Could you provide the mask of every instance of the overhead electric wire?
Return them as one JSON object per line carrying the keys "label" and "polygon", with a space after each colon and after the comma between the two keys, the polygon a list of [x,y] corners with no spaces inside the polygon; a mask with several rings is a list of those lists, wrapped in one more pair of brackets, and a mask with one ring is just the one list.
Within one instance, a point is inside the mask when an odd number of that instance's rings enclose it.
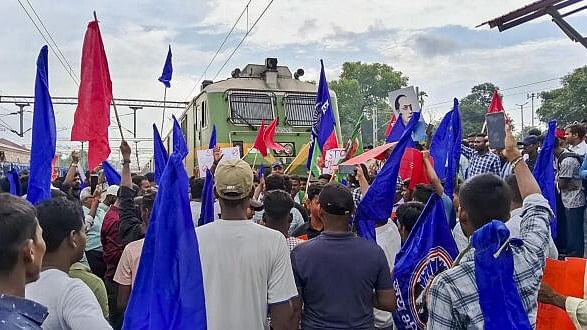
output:
{"label": "overhead electric wire", "polygon": [[203,78],[223,47],[234,30],[236,26],[244,14],[244,13],[248,11],[248,8],[252,0],[249,0],[247,4],[243,9],[239,16],[236,20],[229,32],[227,34],[222,42],[216,51],[216,52],[208,64],[198,80],[196,82],[185,99],[188,100],[191,95],[197,86],[198,84]]}
{"label": "overhead electric wire", "polygon": [[[72,71],[70,71],[71,67],[68,68],[63,59],[59,56],[58,51],[56,51],[54,47],[43,33],[35,21],[29,13],[21,1],[22,0],[17,0],[25,12],[25,13],[29,18],[32,23],[35,27],[41,36],[45,41],[51,49],[54,54],[57,58],[65,70],[72,79],[77,86],[79,87],[79,83],[77,79],[74,75]],[[55,46],[57,46],[56,43]],[[60,49],[59,52],[60,54]]]}
{"label": "overhead electric wire", "polygon": [[[544,80],[528,83],[516,86],[501,89],[500,87],[499,91],[505,91],[534,85],[552,81],[562,79],[562,77],[554,77],[556,78],[552,78]],[[451,100],[449,101],[440,102],[432,104],[426,106],[427,110],[430,107],[434,107],[434,106],[446,104],[454,102]],[[521,95],[519,94],[510,94],[506,95],[502,95],[505,97],[506,96]],[[526,93],[524,92],[525,93],[520,93],[522,94]]]}
{"label": "overhead electric wire", "polygon": [[44,24],[42,19],[39,16],[33,6],[29,0],[26,0],[31,9],[46,33],[55,46],[57,50],[65,62],[70,71],[75,77],[79,79],[77,75],[71,65],[67,59],[67,58],[62,52],[59,47],[57,43],[52,36],[52,35],[48,30]]}
{"label": "overhead electric wire", "polygon": [[230,60],[243,43],[247,37],[254,28],[259,21],[263,16],[274,1],[275,0],[270,0],[266,7],[264,9],[259,16],[251,26],[239,43],[221,67],[213,78],[213,80],[217,78],[217,77],[222,71],[226,65]]}

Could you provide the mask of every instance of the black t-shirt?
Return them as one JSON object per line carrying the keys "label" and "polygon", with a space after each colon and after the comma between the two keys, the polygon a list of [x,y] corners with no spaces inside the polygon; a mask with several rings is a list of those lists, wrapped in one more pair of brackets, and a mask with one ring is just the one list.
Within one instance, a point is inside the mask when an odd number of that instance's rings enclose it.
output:
{"label": "black t-shirt", "polygon": [[308,221],[294,231],[291,236],[295,237],[306,236],[307,236],[307,239],[312,239],[318,236],[319,236],[322,231],[321,230],[317,230],[311,227],[311,221]]}

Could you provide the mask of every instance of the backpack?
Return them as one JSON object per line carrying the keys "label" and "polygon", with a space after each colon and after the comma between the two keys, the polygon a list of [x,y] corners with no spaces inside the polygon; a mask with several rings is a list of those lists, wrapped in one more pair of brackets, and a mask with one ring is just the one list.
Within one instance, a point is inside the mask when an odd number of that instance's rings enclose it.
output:
{"label": "backpack", "polygon": [[[580,155],[568,150],[566,150],[559,156],[558,160],[558,164],[559,168],[563,160],[570,157],[576,159],[579,163],[580,169],[585,159],[585,155]],[[583,188],[586,192],[587,190],[587,179],[581,179]]]}

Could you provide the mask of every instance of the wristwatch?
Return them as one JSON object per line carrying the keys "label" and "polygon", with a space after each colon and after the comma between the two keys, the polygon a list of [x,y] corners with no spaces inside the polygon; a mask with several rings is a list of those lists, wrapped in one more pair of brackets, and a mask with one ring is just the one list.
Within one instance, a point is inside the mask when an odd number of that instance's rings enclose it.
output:
{"label": "wristwatch", "polygon": [[126,159],[123,159],[121,163],[123,165],[132,163],[131,162],[131,161]]}

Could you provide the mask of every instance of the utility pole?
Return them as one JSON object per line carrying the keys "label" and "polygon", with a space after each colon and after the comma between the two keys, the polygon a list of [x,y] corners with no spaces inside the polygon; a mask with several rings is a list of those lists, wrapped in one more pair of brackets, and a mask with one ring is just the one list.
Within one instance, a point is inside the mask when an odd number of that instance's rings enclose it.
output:
{"label": "utility pole", "polygon": [[526,103],[520,104],[515,104],[520,107],[521,119],[521,129],[523,132],[524,128],[524,118],[523,107],[529,103],[527,101]]}
{"label": "utility pole", "polygon": [[142,106],[132,105],[128,107],[133,111],[133,137],[136,138],[137,128],[137,115],[136,117],[137,110],[144,108]]}
{"label": "utility pole", "polygon": [[534,101],[535,93],[531,93],[531,115],[532,115],[531,119],[531,123],[532,127],[535,127],[534,119],[535,115],[534,108]]}
{"label": "utility pole", "polygon": [[18,136],[23,137],[25,132],[24,131],[23,127],[24,111],[24,107],[30,106],[30,103],[26,102],[18,102],[14,104],[19,108],[19,109],[18,113],[20,118],[19,132],[15,132],[14,130],[12,131],[18,135]]}
{"label": "utility pole", "polygon": [[377,145],[377,133],[378,129],[377,124],[377,107],[375,106],[372,111],[373,130],[372,135],[373,143],[373,147],[376,147]]}

